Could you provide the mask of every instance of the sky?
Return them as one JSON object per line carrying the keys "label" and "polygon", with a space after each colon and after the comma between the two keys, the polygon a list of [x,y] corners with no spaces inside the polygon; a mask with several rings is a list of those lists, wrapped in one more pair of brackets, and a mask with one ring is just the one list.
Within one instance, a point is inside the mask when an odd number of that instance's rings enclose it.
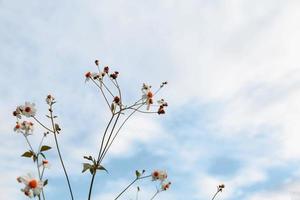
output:
{"label": "sky", "polygon": [[[141,97],[141,85],[146,82],[156,88],[166,79],[169,83],[159,94],[157,98],[164,98],[169,104],[166,115],[148,115],[138,114],[128,122],[103,162],[109,173],[98,173],[93,194],[95,200],[113,199],[135,176],[135,169],[144,169],[149,173],[156,169],[166,169],[172,185],[169,191],[161,193],[157,198],[163,200],[211,200],[218,184],[223,183],[227,186],[217,199],[228,200],[300,200],[300,122],[300,58],[298,54],[300,50],[300,2],[296,0],[227,0],[154,0],[150,1],[132,0],[43,1],[32,1],[0,0],[0,104],[0,199],[20,200],[27,199],[20,191],[22,185],[17,183],[16,177],[31,172],[35,173],[32,162],[19,156],[28,149],[23,137],[13,131],[15,120],[11,114],[15,107],[27,101],[36,103],[38,117],[47,124],[45,96],[51,93],[56,99],[55,111],[62,129],[59,140],[77,200],[86,200],[90,175],[81,173],[84,155],[96,154],[102,132],[109,118],[106,106],[97,89],[91,83],[85,83],[85,71],[96,71],[94,60],[99,59],[102,67],[106,65],[120,72],[119,80],[126,102],[131,102]],[[69,199],[66,182],[54,148],[47,153],[51,166],[45,175],[50,181],[45,189],[46,199]],[[141,187],[140,200],[148,200],[156,189],[156,185],[150,179],[137,183]],[[36,147],[43,132],[37,126],[33,136],[29,136]],[[123,199],[135,199],[135,186],[124,195]],[[44,143],[54,146],[53,138],[50,134]]]}

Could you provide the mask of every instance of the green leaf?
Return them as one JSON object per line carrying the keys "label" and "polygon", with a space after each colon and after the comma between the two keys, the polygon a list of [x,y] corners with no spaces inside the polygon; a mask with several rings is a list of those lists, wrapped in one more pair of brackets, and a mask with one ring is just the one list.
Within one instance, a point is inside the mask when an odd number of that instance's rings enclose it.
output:
{"label": "green leaf", "polygon": [[88,163],[83,163],[83,168],[82,173],[83,173],[89,169],[93,168],[92,167],[92,165]]}
{"label": "green leaf", "polygon": [[40,151],[43,152],[41,151],[46,151],[51,149],[51,147],[49,146],[43,145],[45,146],[42,146]]}
{"label": "green leaf", "polygon": [[102,165],[98,165],[97,168],[97,170],[103,170],[107,172],[108,174],[108,172]]}
{"label": "green leaf", "polygon": [[48,179],[46,179],[43,184],[43,186],[46,186],[48,183]]}
{"label": "green leaf", "polygon": [[33,155],[32,151],[29,151],[25,152],[20,156],[24,157],[28,157],[29,158],[33,156],[34,154]]}

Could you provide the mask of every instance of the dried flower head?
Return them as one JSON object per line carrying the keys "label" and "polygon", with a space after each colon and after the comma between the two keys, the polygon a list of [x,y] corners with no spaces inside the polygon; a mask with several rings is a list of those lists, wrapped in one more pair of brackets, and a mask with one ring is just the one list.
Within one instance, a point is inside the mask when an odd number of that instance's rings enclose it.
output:
{"label": "dried flower head", "polygon": [[95,60],[96,67],[97,66],[99,66],[99,60]]}
{"label": "dried flower head", "polygon": [[21,119],[21,113],[22,115],[21,106],[17,106],[16,110],[14,111],[13,112],[13,116],[18,117],[16,118]]}
{"label": "dried flower head", "polygon": [[165,182],[161,184],[161,187],[162,191],[165,191],[169,189],[171,184],[171,182]]}
{"label": "dried flower head", "polygon": [[104,71],[107,75],[109,72],[109,67],[107,66],[104,67]]}
{"label": "dried flower head", "polygon": [[222,192],[225,187],[225,185],[224,184],[220,184],[219,186],[218,184],[218,191]]}
{"label": "dried flower head", "polygon": [[46,103],[49,105],[52,105],[55,99],[52,95],[48,94],[50,95],[47,95],[46,99]]}
{"label": "dried flower head", "polygon": [[113,79],[117,79],[119,72],[117,71],[113,72],[115,73],[110,74],[110,77]]}

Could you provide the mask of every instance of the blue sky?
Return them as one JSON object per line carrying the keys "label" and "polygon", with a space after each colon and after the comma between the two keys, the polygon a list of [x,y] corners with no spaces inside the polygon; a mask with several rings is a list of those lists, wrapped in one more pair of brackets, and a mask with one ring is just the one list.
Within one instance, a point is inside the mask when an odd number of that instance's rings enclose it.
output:
{"label": "blue sky", "polygon": [[[219,183],[224,183],[226,188],[219,198],[226,200],[266,200],[300,200],[300,150],[299,146],[300,90],[300,59],[298,53],[300,49],[299,1],[267,0],[236,0],[222,1],[194,0],[126,1],[122,0],[102,1],[51,1],[45,2],[31,1],[0,0],[0,84],[1,97],[0,104],[0,128],[2,139],[0,143],[0,199],[22,200],[26,199],[19,191],[21,186],[14,179],[32,170],[32,163],[19,157],[26,150],[23,138],[13,132],[14,119],[10,115],[15,106],[28,100],[37,103],[38,115],[42,118],[46,111],[44,99],[49,92],[59,101],[55,108],[64,131],[59,137],[78,200],[86,199],[89,176],[81,173],[82,156],[96,152],[99,136],[108,118],[106,107],[95,87],[84,83],[84,72],[95,69],[94,60],[99,59],[103,65],[108,65],[121,72],[120,81],[126,100],[130,102],[139,97],[141,84],[145,82],[157,87],[162,81],[169,80],[169,86],[159,94],[169,101],[169,106],[166,116],[137,115],[125,128],[104,162],[110,173],[98,174],[94,192],[95,200],[110,200],[133,178],[135,169],[166,169],[172,182],[171,190],[161,194],[157,199],[174,200],[209,200]],[[52,166],[47,175],[50,180],[45,192],[48,199],[68,199],[67,188],[54,150],[48,152]],[[147,199],[156,189],[150,180],[140,183],[143,189],[141,199]],[[33,143],[37,143],[42,130],[37,129],[32,139]],[[134,199],[135,191],[129,191],[124,198]],[[53,138],[48,137],[46,142],[53,146]]]}

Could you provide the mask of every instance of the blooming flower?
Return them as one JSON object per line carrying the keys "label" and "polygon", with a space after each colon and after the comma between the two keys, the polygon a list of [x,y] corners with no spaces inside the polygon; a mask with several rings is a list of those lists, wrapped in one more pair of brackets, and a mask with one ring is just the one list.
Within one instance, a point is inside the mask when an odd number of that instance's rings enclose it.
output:
{"label": "blooming flower", "polygon": [[14,131],[20,133],[18,132],[22,132],[22,124],[18,122],[16,122],[16,124],[14,128]]}
{"label": "blooming flower", "polygon": [[46,103],[49,105],[50,105],[54,102],[55,98],[51,95],[49,95],[51,94],[47,95],[46,99]]}
{"label": "blooming flower", "polygon": [[152,172],[151,177],[152,175],[152,180],[154,181],[158,180],[163,181],[167,178],[167,174],[166,171],[160,170],[156,170]]}
{"label": "blooming flower", "polygon": [[36,112],[35,104],[34,103],[26,102],[25,101],[25,105],[21,106],[20,109],[23,115],[27,117],[31,117],[35,116]]}
{"label": "blooming flower", "polygon": [[146,101],[147,106],[147,110],[151,109],[150,108],[150,105],[153,104],[153,96],[154,96],[150,89],[151,89],[151,86],[147,85],[144,83],[142,87],[142,93],[143,91],[142,99]]}
{"label": "blooming flower", "polygon": [[42,190],[43,186],[43,182],[42,181],[35,178],[30,174],[27,174],[27,176],[22,176],[17,178],[17,181],[20,183],[22,183],[26,186],[20,191],[24,192],[25,195],[31,198],[35,196],[40,194]]}
{"label": "blooming flower", "polygon": [[165,190],[169,189],[169,188],[171,184],[171,182],[165,182],[161,184],[161,188],[163,191],[167,191]]}

